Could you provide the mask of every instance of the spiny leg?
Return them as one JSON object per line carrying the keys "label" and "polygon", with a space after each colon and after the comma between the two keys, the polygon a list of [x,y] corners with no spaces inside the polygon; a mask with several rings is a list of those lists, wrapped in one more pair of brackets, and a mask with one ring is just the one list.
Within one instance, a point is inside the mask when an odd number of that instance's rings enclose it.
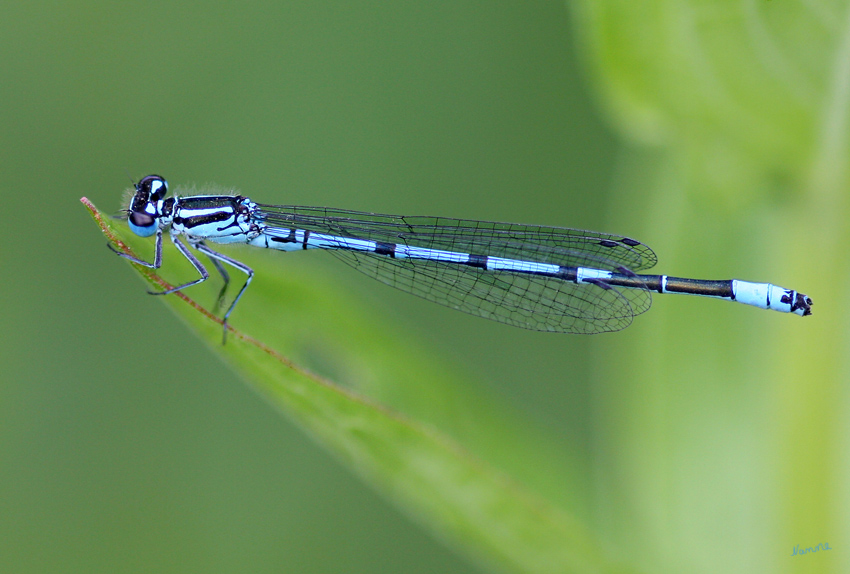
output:
{"label": "spiny leg", "polygon": [[238,261],[214,251],[202,243],[198,243],[194,247],[206,255],[212,260],[228,264],[246,273],[247,279],[241,288],[223,317],[223,326],[224,330],[223,337],[223,345],[226,341],[228,319],[239,300],[251,282],[254,275],[253,269]]}
{"label": "spiny leg", "polygon": [[182,243],[176,235],[171,235],[172,241],[178,249],[189,261],[199,273],[202,276],[198,279],[163,291],[148,291],[149,294],[156,295],[161,295],[170,294],[203,282],[209,278],[209,273],[201,263],[189,250],[187,246]]}
{"label": "spiny leg", "polygon": [[223,284],[219,293],[216,305],[216,309],[220,309],[223,303],[225,293],[229,284],[230,280],[229,275],[224,267],[217,259],[210,257],[209,259],[221,276],[223,280]]}

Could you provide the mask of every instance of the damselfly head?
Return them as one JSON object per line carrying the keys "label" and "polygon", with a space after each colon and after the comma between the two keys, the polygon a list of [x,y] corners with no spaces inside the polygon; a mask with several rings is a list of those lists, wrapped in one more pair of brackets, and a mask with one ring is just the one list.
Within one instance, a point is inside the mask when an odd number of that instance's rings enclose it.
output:
{"label": "damselfly head", "polygon": [[141,179],[135,186],[135,193],[131,201],[128,211],[128,222],[132,231],[139,236],[146,237],[153,235],[156,231],[159,214],[159,204],[167,192],[167,182],[163,177],[156,175],[150,175]]}

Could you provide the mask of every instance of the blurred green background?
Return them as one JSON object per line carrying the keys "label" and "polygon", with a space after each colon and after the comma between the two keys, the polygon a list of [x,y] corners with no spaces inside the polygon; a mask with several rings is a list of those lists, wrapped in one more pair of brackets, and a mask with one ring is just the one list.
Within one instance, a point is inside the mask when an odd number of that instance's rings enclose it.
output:
{"label": "blurred green background", "polygon": [[[237,188],[257,201],[562,225],[623,233],[651,244],[660,256],[659,273],[768,281],[803,291],[815,298],[815,315],[804,320],[713,301],[657,296],[653,309],[624,332],[589,338],[528,332],[464,315],[391,290],[325,257],[289,263],[253,255],[261,284],[264,266],[286,265],[295,280],[348,294],[357,307],[328,309],[326,320],[366,313],[391,335],[462,378],[471,396],[484,395],[545,438],[553,458],[538,461],[541,468],[567,466],[569,479],[543,490],[597,535],[597,543],[630,572],[847,572],[850,525],[846,310],[839,287],[847,277],[846,180],[850,62],[846,3],[587,2],[492,3],[478,2],[24,3],[0,9],[0,159],[5,231],[0,401],[0,572],[474,572],[484,568],[376,492],[255,395],[105,248],[103,239],[77,200],[84,194],[105,211],[117,210],[129,175],[163,174],[173,185],[212,182]],[[334,365],[331,347],[315,354],[291,350],[308,367],[346,382],[347,365]],[[283,305],[265,313],[266,330],[298,311]],[[791,557],[792,548],[829,543],[833,551]]]}

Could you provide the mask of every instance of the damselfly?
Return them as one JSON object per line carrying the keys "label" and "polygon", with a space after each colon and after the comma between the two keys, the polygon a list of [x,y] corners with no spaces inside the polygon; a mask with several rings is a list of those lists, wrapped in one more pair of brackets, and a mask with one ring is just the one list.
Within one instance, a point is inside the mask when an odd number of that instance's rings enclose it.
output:
{"label": "damselfly", "polygon": [[161,267],[163,232],[167,230],[173,243],[200,274],[200,278],[154,294],[171,294],[209,279],[209,273],[182,240],[209,258],[224,280],[222,295],[230,279],[222,264],[227,264],[245,273],[248,277],[223,316],[224,334],[231,314],[252,280],[255,272],[247,265],[211,249],[207,243],[236,243],[286,251],[326,249],[350,265],[384,283],[454,309],[515,326],[542,331],[587,334],[621,330],[651,306],[651,292],[688,294],[719,298],[802,316],[811,315],[812,300],[804,294],[770,284],[734,280],[702,280],[636,273],[656,265],[657,257],[648,246],[624,236],[574,229],[434,217],[385,215],[319,207],[263,205],[239,195],[203,195],[166,197],[167,181],[158,175],[148,175],[138,183],[126,213],[131,231],[142,237],[156,236],[154,262],[147,262],[113,249],[118,254],[150,269]]}

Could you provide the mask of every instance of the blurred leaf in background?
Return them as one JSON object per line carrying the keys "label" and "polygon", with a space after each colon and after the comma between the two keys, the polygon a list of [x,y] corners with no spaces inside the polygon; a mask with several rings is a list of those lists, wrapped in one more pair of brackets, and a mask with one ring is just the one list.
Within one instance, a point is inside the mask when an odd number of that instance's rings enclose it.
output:
{"label": "blurred leaf in background", "polygon": [[[797,285],[816,300],[813,321],[784,321],[697,302],[655,304],[663,322],[639,342],[617,337],[599,353],[617,361],[599,361],[597,469],[601,524],[636,561],[651,570],[716,572],[847,571],[848,558],[836,552],[791,559],[792,547],[846,538],[848,533],[847,330],[848,309],[839,290],[847,274],[847,180],[850,92],[850,5],[844,2],[657,2],[641,4],[603,1],[574,3],[575,22],[585,60],[611,122],[632,146],[624,152],[612,201],[612,221],[642,220],[644,229],[638,236],[655,247],[666,273],[723,277],[735,275]],[[628,378],[617,375],[619,364],[628,364],[635,373]]]}

